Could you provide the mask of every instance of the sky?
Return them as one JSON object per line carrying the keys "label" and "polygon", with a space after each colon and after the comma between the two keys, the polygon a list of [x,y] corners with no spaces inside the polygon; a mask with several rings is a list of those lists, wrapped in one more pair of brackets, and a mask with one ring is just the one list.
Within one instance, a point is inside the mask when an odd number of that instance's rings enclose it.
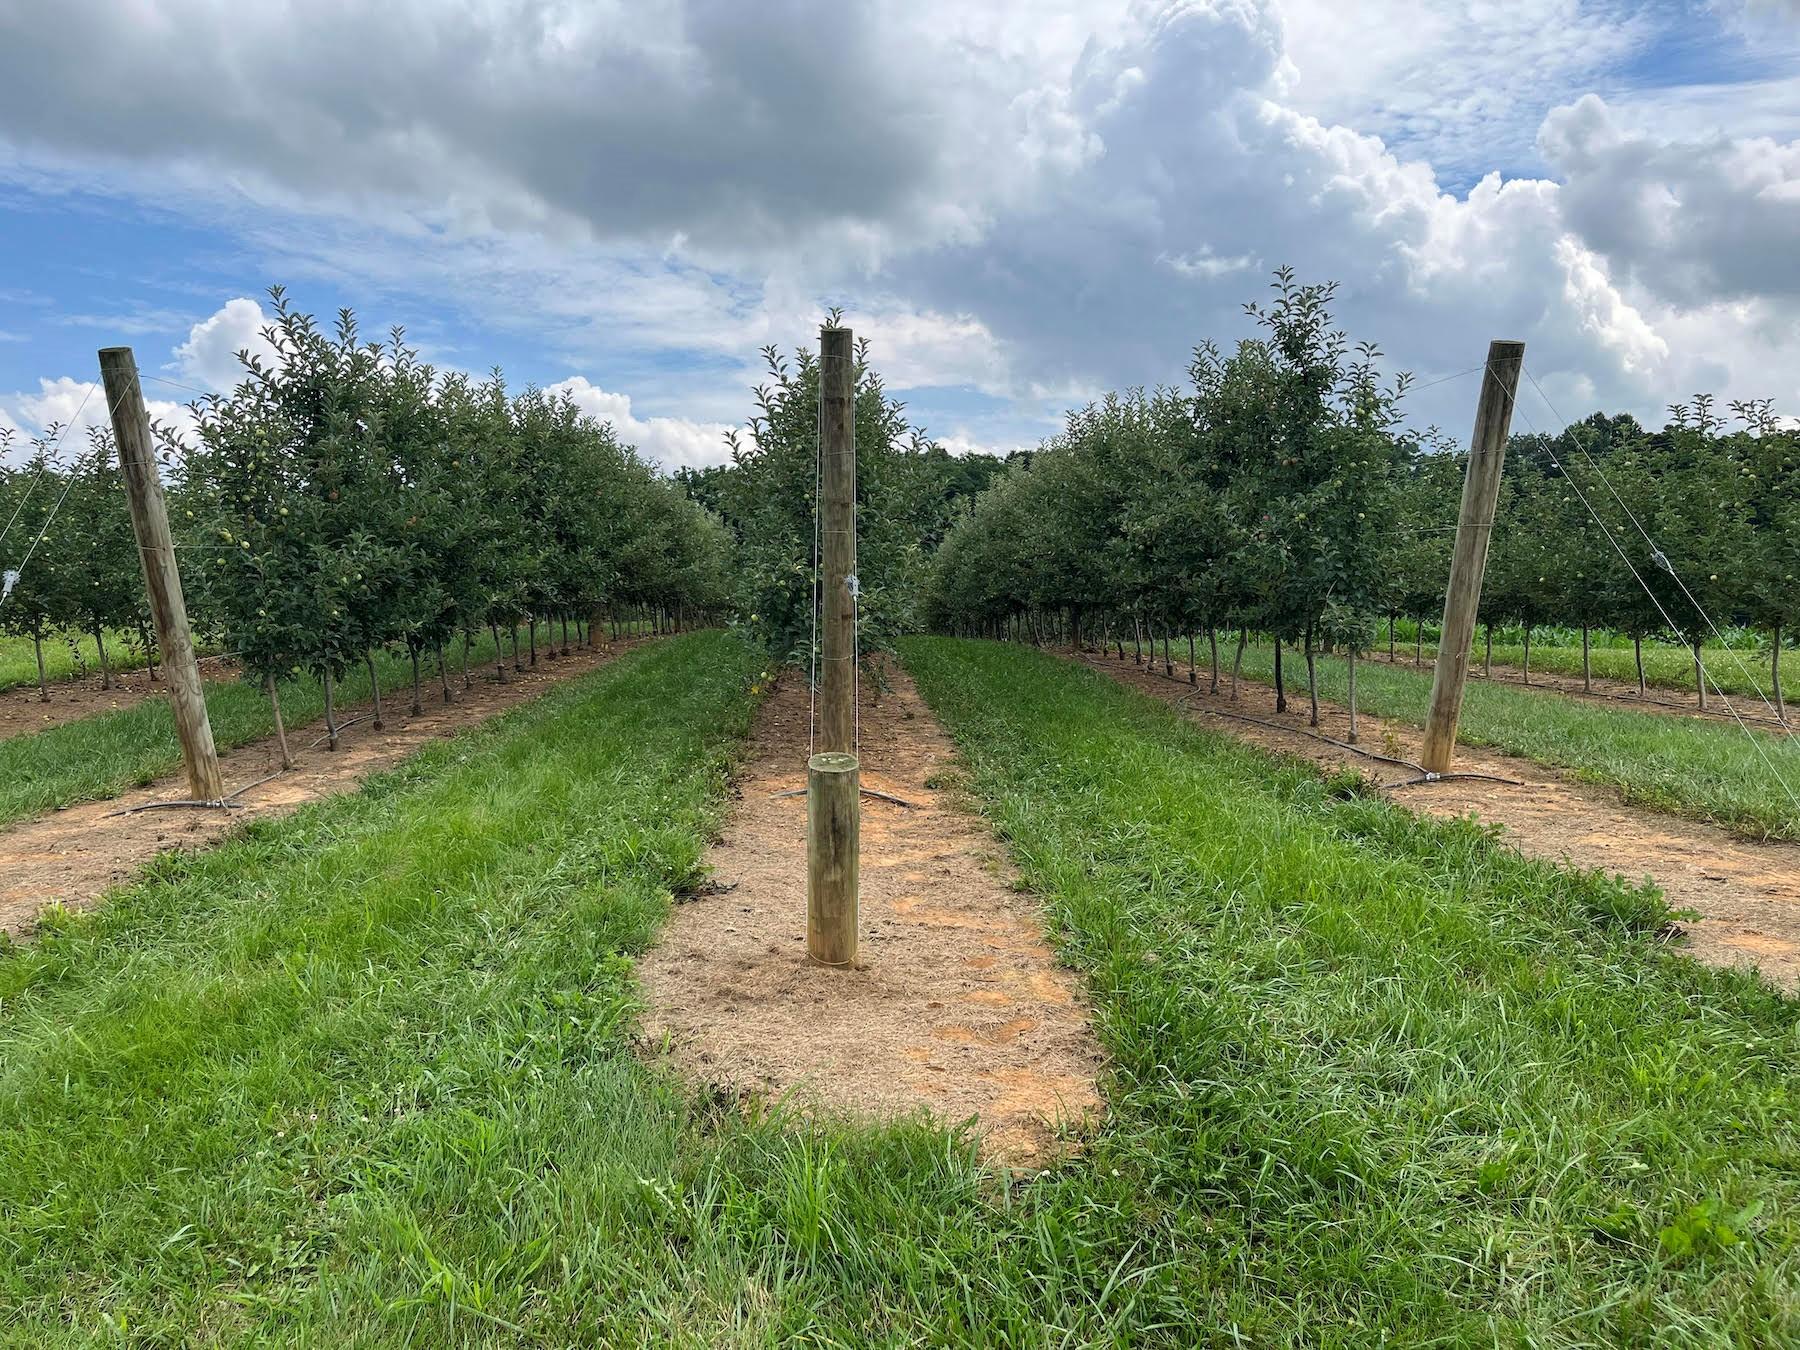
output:
{"label": "sky", "polygon": [[1250,336],[1243,303],[1263,297],[1275,267],[1339,285],[1338,320],[1415,380],[1407,417],[1466,439],[1488,340],[1522,339],[1533,384],[1515,427],[1553,427],[1601,408],[1660,424],[1667,404],[1699,394],[1800,403],[1800,0],[1065,0],[400,0],[231,5],[215,0],[0,0],[0,424],[25,438],[105,417],[91,389],[98,347],[134,346],[155,414],[178,426],[195,394],[229,388],[268,318],[270,284],[322,318],[350,306],[371,338],[396,325],[436,365],[564,390],[666,468],[723,461],[725,431],[748,416],[765,346],[809,345],[827,308],[840,306],[911,417],[952,451],[1019,449],[1055,432],[1065,412],[1114,388],[1183,383],[1195,344]]}

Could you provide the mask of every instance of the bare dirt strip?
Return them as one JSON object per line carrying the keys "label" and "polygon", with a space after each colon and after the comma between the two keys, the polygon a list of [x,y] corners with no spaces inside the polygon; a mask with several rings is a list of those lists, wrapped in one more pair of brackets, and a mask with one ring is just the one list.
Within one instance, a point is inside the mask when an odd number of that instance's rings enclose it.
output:
{"label": "bare dirt strip", "polygon": [[[1755,966],[1780,986],[1800,990],[1800,845],[1744,841],[1712,826],[1630,807],[1605,788],[1579,783],[1529,760],[1459,745],[1453,768],[1519,780],[1522,787],[1478,780],[1451,780],[1389,789],[1389,797],[1415,811],[1443,816],[1475,815],[1504,827],[1506,841],[1525,855],[1655,881],[1675,908],[1702,916],[1684,925],[1686,950],[1705,963],[1722,966]],[[1329,769],[1350,767],[1388,786],[1417,775],[1405,768],[1380,763],[1309,737],[1304,695],[1284,714],[1276,714],[1272,688],[1243,680],[1237,702],[1230,701],[1225,677],[1213,696],[1205,668],[1193,687],[1179,665],[1174,679],[1133,661],[1087,655],[1083,661],[1134,688],[1181,706],[1199,721],[1250,743],[1302,757]],[[1417,760],[1422,730],[1361,714],[1359,743],[1366,749]],[[1320,731],[1341,741],[1348,738],[1347,712],[1322,702]],[[1233,713],[1284,724],[1281,729],[1232,720]]]}
{"label": "bare dirt strip", "polygon": [[[107,890],[132,878],[159,853],[207,849],[248,821],[287,815],[308,802],[354,790],[367,777],[396,764],[433,739],[449,736],[547,692],[550,688],[594,670],[641,638],[545,660],[501,684],[489,670],[449,706],[428,689],[421,717],[408,716],[409,697],[400,693],[384,698],[384,728],[378,732],[367,718],[345,727],[336,753],[324,749],[322,721],[289,729],[296,767],[241,794],[235,810],[168,809],[119,814],[131,808],[187,796],[184,771],[103,802],[85,803],[22,822],[0,832],[0,931],[13,938],[30,937],[42,910],[54,902],[75,910],[93,907]],[[272,736],[240,747],[220,756],[227,792],[278,771],[279,754]],[[341,717],[349,720],[369,710],[367,705],[343,708]]]}
{"label": "bare dirt strip", "polygon": [[[152,682],[146,670],[140,669],[114,674],[112,689],[103,688],[100,674],[48,682],[49,702],[43,701],[35,684],[21,684],[0,692],[0,740],[38,732],[83,718],[131,707],[148,699],[166,697],[166,685],[160,678]],[[231,658],[203,657],[199,663],[203,680],[235,679],[239,670]]]}
{"label": "bare dirt strip", "polygon": [[861,715],[863,785],[903,798],[911,807],[864,797],[861,842],[861,946],[854,970],[810,965],[804,947],[806,798],[778,795],[804,786],[808,715],[805,681],[786,677],[760,710],[730,823],[707,857],[713,880],[698,896],[676,908],[660,943],[638,966],[648,1002],[645,1037],[688,1075],[744,1097],[785,1098],[797,1105],[889,1119],[923,1110],[951,1125],[975,1118],[987,1154],[1017,1167],[1042,1162],[1059,1148],[1057,1125],[1087,1120],[1101,1108],[1094,1080],[1102,1062],[1078,978],[1060,965],[1042,937],[1038,902],[1014,888],[1015,877],[987,826],[939,786],[956,757],[953,746],[904,673],[894,669],[891,690],[875,702],[866,683]]}

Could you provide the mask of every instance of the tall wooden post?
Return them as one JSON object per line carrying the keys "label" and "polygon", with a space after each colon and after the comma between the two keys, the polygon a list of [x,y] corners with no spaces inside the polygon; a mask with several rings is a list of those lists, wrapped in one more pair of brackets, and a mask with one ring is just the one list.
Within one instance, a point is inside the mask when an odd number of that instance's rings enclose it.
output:
{"label": "tall wooden post", "polygon": [[1524,343],[1496,339],[1490,345],[1471,441],[1421,758],[1425,770],[1440,774],[1449,770],[1467,675],[1481,589],[1502,476],[1505,449],[1524,352]]}
{"label": "tall wooden post", "polygon": [[854,337],[848,328],[828,327],[821,329],[820,511],[822,613],[817,751],[808,762],[808,951],[814,962],[843,968],[854,964],[857,949],[860,796],[855,707],[855,596],[852,589],[856,563],[854,428]]}
{"label": "tall wooden post", "polygon": [[855,360],[852,331],[846,328],[828,327],[821,330],[821,501],[820,505],[822,613],[818,751],[855,752],[855,609],[849,581],[856,569],[854,425]]}
{"label": "tall wooden post", "polygon": [[153,436],[131,348],[107,348],[98,354],[152,615],[163,656],[170,701],[194,800],[216,802],[224,797],[223,782],[196,661],[175,552],[154,453]]}

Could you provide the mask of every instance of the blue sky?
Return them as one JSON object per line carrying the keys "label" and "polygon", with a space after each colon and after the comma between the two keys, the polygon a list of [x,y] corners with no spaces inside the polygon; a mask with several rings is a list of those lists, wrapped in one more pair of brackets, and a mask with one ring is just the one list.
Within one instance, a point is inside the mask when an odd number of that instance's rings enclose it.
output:
{"label": "blue sky", "polygon": [[[747,12],[702,1],[621,6],[530,0],[252,7],[223,23],[202,0],[70,0],[0,14],[0,419],[29,433],[75,409],[100,345],[132,344],[146,373],[196,389],[229,382],[234,348],[253,340],[273,281],[321,317],[351,305],[373,337],[395,322],[436,363],[563,388],[667,465],[720,459],[723,429],[744,420],[764,343],[806,343],[826,306],[843,306],[914,417],[953,448],[1013,449],[1053,431],[1063,410],[1113,387],[1180,381],[1195,341],[1243,336],[1242,308],[1281,262],[1342,285],[1342,321],[1427,382],[1411,413],[1462,435],[1474,390],[1460,379],[1494,336],[1518,337],[1558,413],[1624,408],[1647,418],[1698,390],[1800,404],[1800,7],[1794,0],[1330,5],[1321,0],[1079,0],[1051,11],[1023,0],[830,6],[795,0]],[[187,390],[152,384],[173,419]]]}

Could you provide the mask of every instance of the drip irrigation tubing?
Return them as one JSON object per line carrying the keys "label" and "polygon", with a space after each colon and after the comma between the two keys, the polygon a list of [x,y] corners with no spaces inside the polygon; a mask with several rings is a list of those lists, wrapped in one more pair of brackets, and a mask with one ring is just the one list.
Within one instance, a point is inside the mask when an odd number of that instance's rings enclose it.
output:
{"label": "drip irrigation tubing", "polygon": [[1496,782],[1511,786],[1524,786],[1523,781],[1496,775],[1470,771],[1431,772],[1416,762],[1379,753],[1309,728],[1298,727],[1210,707],[1194,707],[1189,701],[1200,694],[1197,689],[1175,701],[1190,713],[1216,716],[1231,719],[1285,733],[1305,736],[1376,761],[1412,770],[1420,777],[1393,784],[1381,784],[1383,788],[1404,786],[1455,779],[1476,779]]}

